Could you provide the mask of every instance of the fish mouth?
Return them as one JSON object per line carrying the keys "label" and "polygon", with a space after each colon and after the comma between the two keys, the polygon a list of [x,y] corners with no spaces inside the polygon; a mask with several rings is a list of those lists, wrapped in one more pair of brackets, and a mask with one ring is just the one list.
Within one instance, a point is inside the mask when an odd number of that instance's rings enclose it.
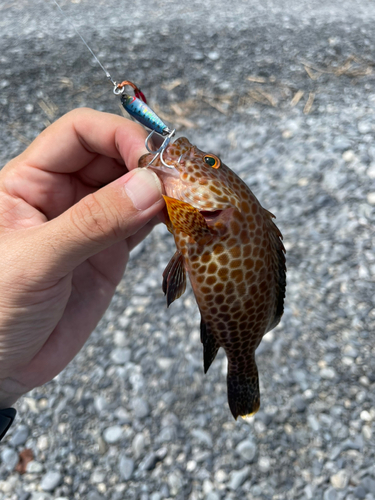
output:
{"label": "fish mouth", "polygon": [[207,223],[211,223],[215,221],[222,214],[223,210],[221,209],[219,210],[209,211],[205,210],[201,210],[199,211],[202,216],[203,216]]}

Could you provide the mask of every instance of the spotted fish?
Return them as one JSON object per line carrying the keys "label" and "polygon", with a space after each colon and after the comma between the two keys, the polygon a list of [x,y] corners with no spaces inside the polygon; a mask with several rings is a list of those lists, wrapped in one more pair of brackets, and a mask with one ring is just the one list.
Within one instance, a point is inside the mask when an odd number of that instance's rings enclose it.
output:
{"label": "spotted fish", "polygon": [[[174,236],[177,250],[163,273],[163,290],[166,295],[168,306],[185,292],[187,271],[201,315],[201,340],[203,344],[204,372],[208,370],[220,347],[224,348],[228,359],[227,385],[229,406],[234,418],[252,415],[259,409],[260,403],[258,372],[255,360],[255,351],[264,335],[278,324],[282,315],[286,283],[285,250],[281,240],[282,235],[272,220],[274,216],[262,207],[247,185],[216,156],[202,152],[185,138],[179,138],[164,151],[164,161],[173,168],[166,168],[158,158],[149,168],[156,172],[164,185],[167,213],[167,227]],[[147,167],[153,155],[144,155],[139,162],[139,167]]]}

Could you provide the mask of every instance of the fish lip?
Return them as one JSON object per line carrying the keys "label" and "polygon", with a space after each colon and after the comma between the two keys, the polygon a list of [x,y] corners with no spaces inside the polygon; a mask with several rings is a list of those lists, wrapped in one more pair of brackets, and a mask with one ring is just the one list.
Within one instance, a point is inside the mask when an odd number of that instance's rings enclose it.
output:
{"label": "fish lip", "polygon": [[173,149],[174,145],[174,143],[170,143],[165,150],[163,155],[164,159],[168,164],[168,161],[172,161],[174,168],[179,168],[177,167],[183,166],[184,160],[189,157],[190,159],[192,151],[196,147],[192,146],[182,153],[181,154],[178,159],[173,159],[173,157],[170,157],[168,153],[170,148]]}
{"label": "fish lip", "polygon": [[176,177],[174,178],[179,178],[179,172],[173,165],[173,168],[167,167],[163,165],[154,165],[153,164],[149,165],[149,169],[150,168],[155,171],[157,171],[155,173],[167,174],[169,176]]}
{"label": "fish lip", "polygon": [[168,154],[168,148],[171,146],[168,146],[164,152],[163,158],[167,165],[171,165],[169,168],[163,165],[151,165],[149,166],[156,169],[160,172],[171,175],[176,178],[180,177],[181,170],[184,166],[184,162],[186,157],[191,151],[187,151],[181,154],[177,160],[172,158]]}

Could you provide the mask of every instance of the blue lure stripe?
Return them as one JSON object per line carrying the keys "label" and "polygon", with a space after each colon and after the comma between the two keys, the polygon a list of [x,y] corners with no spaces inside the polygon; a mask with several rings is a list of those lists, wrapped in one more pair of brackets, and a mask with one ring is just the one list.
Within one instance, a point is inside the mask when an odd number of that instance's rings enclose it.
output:
{"label": "blue lure stripe", "polygon": [[134,96],[130,96],[124,93],[121,97],[121,101],[124,108],[127,112],[139,122],[148,128],[155,131],[161,135],[167,135],[169,132],[167,125],[161,120],[151,108],[140,99]]}

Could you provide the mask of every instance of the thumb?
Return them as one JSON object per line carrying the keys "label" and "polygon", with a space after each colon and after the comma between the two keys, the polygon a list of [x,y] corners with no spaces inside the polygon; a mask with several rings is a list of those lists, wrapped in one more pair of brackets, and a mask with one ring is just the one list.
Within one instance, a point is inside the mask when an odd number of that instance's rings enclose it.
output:
{"label": "thumb", "polygon": [[45,263],[49,272],[55,277],[64,276],[88,258],[106,248],[133,235],[139,230],[161,210],[164,204],[162,197],[162,189],[160,181],[156,174],[147,168],[133,170],[117,180],[82,199],[76,204],[58,217],[40,226],[45,235],[39,235],[40,241],[46,241],[48,255]]}

